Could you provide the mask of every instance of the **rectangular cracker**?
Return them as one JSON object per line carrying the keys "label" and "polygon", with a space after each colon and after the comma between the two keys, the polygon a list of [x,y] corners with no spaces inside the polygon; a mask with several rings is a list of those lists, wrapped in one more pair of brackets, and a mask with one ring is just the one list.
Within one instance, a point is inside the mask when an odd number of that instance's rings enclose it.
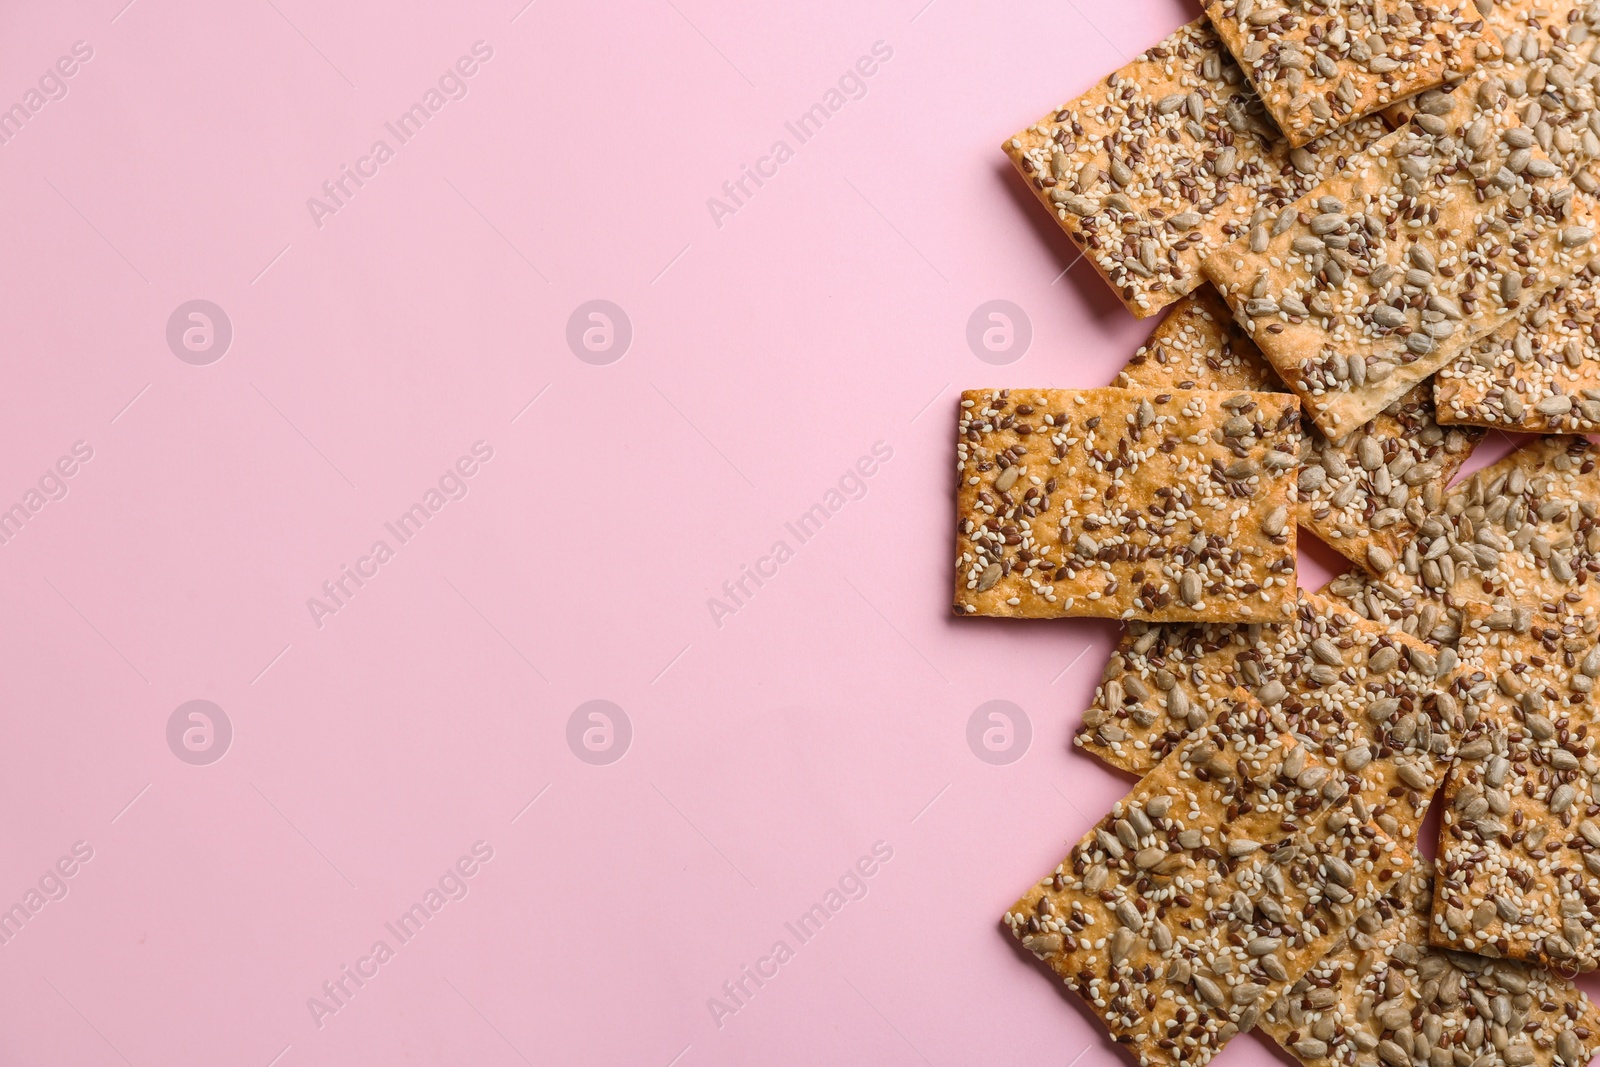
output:
{"label": "rectangular cracker", "polygon": [[1382,0],[1346,0],[1332,5],[1305,5],[1267,0],[1206,0],[1205,10],[1223,41],[1245,71],[1267,109],[1292,145],[1299,145],[1469,71],[1475,65],[1485,23],[1471,0],[1422,0],[1406,3],[1387,3]]}
{"label": "rectangular cracker", "polygon": [[958,425],[957,551],[954,608],[957,614],[1028,618],[1087,616],[1164,621],[1250,621],[1281,617],[1287,593],[1295,587],[1295,527],[1289,516],[1300,438],[1298,402],[1288,394],[1112,389],[964,391]]}
{"label": "rectangular cracker", "polygon": [[1157,639],[1115,653],[1073,743],[1124,769],[1142,774],[1204,724],[1237,685],[1246,687],[1279,725],[1338,763],[1348,787],[1361,796],[1387,835],[1413,843],[1425,809],[1458,743],[1473,737],[1466,694],[1459,690],[1455,651],[1437,650],[1371,622],[1315,594],[1301,591],[1293,622],[1261,627],[1157,627],[1144,631]]}
{"label": "rectangular cracker", "polygon": [[[1433,865],[1417,856],[1409,873],[1393,880],[1375,907],[1358,918],[1336,947],[1265,1013],[1258,1028],[1306,1067],[1341,1067],[1355,1063],[1524,1064],[1528,1067],[1585,1067],[1600,1045],[1600,1012],[1572,982],[1544,968],[1433,948],[1426,944]],[[1503,1023],[1494,1013],[1505,1011]]]}
{"label": "rectangular cracker", "polygon": [[1490,727],[1484,737],[1461,751],[1462,758],[1447,778],[1439,847],[1439,873],[1430,932],[1434,944],[1482,954],[1534,961],[1574,971],[1600,967],[1600,792],[1593,780],[1600,767],[1592,750],[1600,734],[1593,687],[1600,674],[1600,622],[1557,599],[1533,610],[1525,626],[1507,626],[1507,619],[1474,618],[1462,642],[1462,656],[1471,663]]}
{"label": "rectangular cracker", "polygon": [[1337,770],[1305,746],[1260,724],[1260,713],[1243,693],[1207,730],[1175,750],[1074,847],[1067,859],[1026,893],[1003,917],[1012,934],[1084,1000],[1106,1028],[1145,1067],[1204,1064],[1239,1031],[1251,1028],[1270,1003],[1324,955],[1390,881],[1408,871],[1412,855],[1359,814],[1361,800],[1345,791]]}
{"label": "rectangular cracker", "polygon": [[1509,321],[1530,299],[1569,278],[1595,255],[1600,204],[1572,187],[1538,147],[1492,79],[1474,75],[1453,92],[1424,95],[1419,116],[1351,162],[1351,166],[1243,240],[1208,257],[1203,268],[1280,375],[1304,400],[1308,416],[1331,438],[1341,439],[1463,352],[1472,339]]}
{"label": "rectangular cracker", "polygon": [[1259,213],[1274,213],[1344,166],[1346,160],[1386,132],[1380,119],[1356,123],[1303,148],[1291,150],[1271,122],[1209,23],[1202,18],[1185,26],[1094,86],[1007,140],[1002,147],[1034,192],[1135,316],[1151,316],[1201,283],[1200,259],[1246,231]]}
{"label": "rectangular cracker", "polygon": [[1441,422],[1481,425],[1522,432],[1584,433],[1600,430],[1600,314],[1600,262],[1598,258],[1573,278],[1545,294],[1513,322],[1475,342],[1462,357],[1439,371],[1432,384]]}
{"label": "rectangular cracker", "polygon": [[[1425,384],[1415,388],[1342,441],[1335,444],[1313,426],[1305,427],[1306,442],[1293,512],[1298,524],[1377,577],[1390,572],[1426,512],[1441,506],[1444,489],[1483,436],[1482,429],[1442,428],[1435,419],[1431,389]],[[1206,284],[1177,303],[1115,379],[1115,385],[1152,388],[1285,389],[1265,357],[1234,320],[1214,288]]]}
{"label": "rectangular cracker", "polygon": [[1495,601],[1501,610],[1521,611],[1550,600],[1563,600],[1590,614],[1600,607],[1600,523],[1600,473],[1596,472],[1596,447],[1582,436],[1549,435],[1537,438],[1448,490],[1443,511],[1428,517],[1418,528],[1418,537],[1399,558],[1397,572],[1434,596],[1450,593],[1458,603]]}

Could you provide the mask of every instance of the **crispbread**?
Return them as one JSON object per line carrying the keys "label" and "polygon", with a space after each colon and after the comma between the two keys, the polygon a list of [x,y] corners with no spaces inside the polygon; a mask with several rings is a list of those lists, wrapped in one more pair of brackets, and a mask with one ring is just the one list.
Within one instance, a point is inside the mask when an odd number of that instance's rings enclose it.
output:
{"label": "crispbread", "polygon": [[1237,687],[1254,688],[1265,683],[1279,664],[1263,669],[1262,662],[1278,642],[1283,625],[1167,624],[1129,623],[1106,666],[1092,703],[1075,734],[1074,744],[1110,764],[1136,775],[1143,775],[1187,735],[1203,727]]}
{"label": "crispbread", "polygon": [[1252,1027],[1264,1009],[1321,957],[1391,880],[1409,869],[1411,854],[1373,825],[1336,770],[1316,753],[1273,730],[1247,695],[1239,692],[1203,733],[1176,749],[1075,846],[1068,858],[1005,914],[1007,929],[1086,1001],[1111,1034],[1143,1065],[1204,1064],[1237,1032]]}
{"label": "crispbread", "polygon": [[1376,0],[1347,0],[1327,6],[1284,5],[1273,0],[1208,0],[1204,7],[1227,47],[1248,75],[1266,107],[1291,144],[1298,145],[1468,71],[1475,65],[1484,22],[1471,0],[1450,0],[1389,4]]}
{"label": "crispbread", "polygon": [[[1478,0],[1478,8],[1485,13],[1486,32],[1478,50],[1479,67],[1499,76],[1523,124],[1535,130],[1537,140],[1551,158],[1586,192],[1596,192],[1600,170],[1600,120],[1596,116],[1592,35],[1600,28],[1600,9],[1589,0]],[[1408,100],[1384,110],[1384,121],[1395,129],[1415,115],[1414,101]]]}
{"label": "crispbread", "polygon": [[1273,393],[1105,389],[1094,390],[970,390],[963,393],[958,428],[957,536],[955,609],[957,614],[1031,618],[1089,616],[1166,621],[1281,619],[1295,584],[1294,470],[1300,448],[1299,405],[1291,395]]}
{"label": "crispbread", "polygon": [[1284,385],[1258,348],[1232,317],[1231,312],[1214,287],[1206,283],[1176,302],[1116,377],[1113,386],[1134,388],[1201,389],[1240,391],[1285,391]]}
{"label": "crispbread", "polygon": [[1341,554],[1380,578],[1389,576],[1427,514],[1442,503],[1446,486],[1483,437],[1482,429],[1439,426],[1430,389],[1426,383],[1411,390],[1335,445],[1316,429],[1306,434],[1315,444],[1305,457],[1298,479],[1300,522]]}
{"label": "crispbread", "polygon": [[[1282,624],[1162,624],[1128,623],[1103,672],[1102,681],[1074,739],[1075,744],[1111,765],[1137,775],[1144,774],[1171,745],[1207,720],[1219,701],[1237,685],[1254,690],[1297,670],[1294,654],[1300,643],[1284,637]],[[1325,604],[1441,650],[1454,647],[1463,626],[1462,610],[1451,593],[1431,591],[1409,582],[1402,587],[1354,570],[1331,580],[1304,609],[1315,611]]]}
{"label": "crispbread", "polygon": [[1416,542],[1408,546],[1399,561],[1399,571],[1433,595],[1451,594],[1458,603],[1499,601],[1497,611],[1522,612],[1550,600],[1563,600],[1585,614],[1600,609],[1600,530],[1600,474],[1596,473],[1595,446],[1582,437],[1550,435],[1539,437],[1448,490],[1444,509],[1421,522]]}
{"label": "crispbread", "polygon": [[1593,970],[1600,960],[1600,794],[1592,780],[1600,770],[1589,733],[1600,724],[1593,693],[1600,670],[1600,623],[1558,599],[1544,603],[1522,627],[1502,615],[1474,613],[1460,648],[1491,725],[1487,735],[1464,747],[1447,780],[1439,846],[1439,875],[1430,930],[1434,943],[1487,955],[1532,960],[1570,970]]}
{"label": "crispbread", "polygon": [[1600,430],[1600,315],[1596,311],[1600,290],[1600,262],[1598,258],[1573,278],[1541,296],[1536,303],[1515,320],[1474,343],[1464,355],[1439,371],[1432,386],[1441,422],[1483,425],[1524,432],[1580,433]]}
{"label": "crispbread", "polygon": [[1596,108],[1595,35],[1600,29],[1600,8],[1590,0],[1501,0],[1488,20],[1504,40],[1504,61],[1497,71],[1523,123],[1534,130],[1536,139],[1558,166],[1571,176],[1580,189],[1592,193],[1600,188],[1600,112]]}
{"label": "crispbread", "polygon": [[[1334,443],[1313,426],[1307,426],[1294,513],[1297,523],[1376,576],[1390,571],[1427,511],[1439,507],[1447,484],[1484,435],[1480,429],[1442,428],[1435,421],[1431,388],[1426,383],[1412,390],[1344,440]],[[1177,303],[1115,379],[1115,384],[1151,388],[1207,388],[1219,390],[1284,387],[1259,349],[1233,320],[1213,288],[1207,284]]]}
{"label": "crispbread", "polygon": [[1462,609],[1451,594],[1422,588],[1402,574],[1394,576],[1400,581],[1374,578],[1364,570],[1352,570],[1330,580],[1319,592],[1330,601],[1388,629],[1400,631],[1436,647],[1452,647],[1458,640],[1462,624]]}
{"label": "crispbread", "polygon": [[1432,865],[1418,855],[1408,875],[1392,880],[1382,900],[1357,920],[1335,948],[1265,1013],[1258,1028],[1307,1067],[1337,1067],[1381,1061],[1386,1064],[1523,1064],[1527,1067],[1585,1067],[1600,1044],[1600,1012],[1570,980],[1528,964],[1430,948],[1427,944]]}
{"label": "crispbread", "polygon": [[1347,173],[1332,178],[1252,236],[1206,258],[1204,270],[1283,379],[1305,400],[1307,415],[1332,438],[1341,438],[1388,406],[1465,349],[1472,339],[1509,321],[1529,300],[1571,276],[1595,254],[1598,206],[1590,196],[1573,190],[1519,122],[1493,78],[1475,74],[1452,93],[1424,93],[1417,118],[1352,161]]}
{"label": "crispbread", "polygon": [[1380,119],[1354,123],[1313,144],[1290,151],[1208,22],[1203,18],[1185,26],[1085,92],[1006,140],[1002,147],[1039,198],[1136,317],[1152,315],[1201,283],[1201,257],[1247,230],[1257,216],[1292,202],[1385,132]]}
{"label": "crispbread", "polygon": [[1457,689],[1456,654],[1450,649],[1437,650],[1364,619],[1315,594],[1301,591],[1293,622],[1273,627],[1150,626],[1114,654],[1073,742],[1118,767],[1143,774],[1227,704],[1235,687],[1246,686],[1280,725],[1342,766],[1349,788],[1360,793],[1388,835],[1412,841],[1432,792],[1457,744],[1474,736],[1466,694]]}

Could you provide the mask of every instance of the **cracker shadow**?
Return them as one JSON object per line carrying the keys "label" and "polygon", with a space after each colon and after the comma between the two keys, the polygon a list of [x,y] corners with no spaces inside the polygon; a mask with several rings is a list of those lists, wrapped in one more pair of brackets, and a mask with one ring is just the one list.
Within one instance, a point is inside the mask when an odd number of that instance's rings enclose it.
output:
{"label": "cracker shadow", "polygon": [[1021,942],[1013,937],[1002,919],[997,924],[998,932],[1011,946],[1013,951],[1047,979],[1059,998],[1088,1023],[1091,1030],[1096,1036],[1096,1047],[1102,1050],[1114,1050],[1124,1063],[1137,1064],[1137,1059],[1126,1046],[1118,1044],[1105,1029],[1103,1023],[1080,996],[1069,989],[1048,965],[1022,946]]}
{"label": "cracker shadow", "polygon": [[1050,252],[1054,268],[1053,279],[1064,270],[1065,276],[1051,283],[1052,287],[1070,285],[1080,296],[1084,305],[1096,321],[1132,315],[1108,284],[1080,252],[1078,246],[1054,221],[1047,210],[1037,199],[1009,161],[1003,155],[992,171],[997,183],[1002,186],[1021,216],[1026,219],[1038,242]]}

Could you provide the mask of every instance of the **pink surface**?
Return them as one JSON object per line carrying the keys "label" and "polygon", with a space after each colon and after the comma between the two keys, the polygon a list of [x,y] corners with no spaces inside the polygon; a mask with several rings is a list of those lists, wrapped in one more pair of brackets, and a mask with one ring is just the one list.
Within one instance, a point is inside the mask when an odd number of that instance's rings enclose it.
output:
{"label": "pink surface", "polygon": [[[0,906],[21,905],[0,948],[0,1064],[1056,1063],[1116,1061],[1096,1027],[1010,947],[997,918],[1130,783],[1068,747],[1113,631],[1096,623],[1009,625],[949,619],[953,397],[964,386],[1103,384],[1147,331],[1119,308],[1007,172],[999,140],[1191,17],[1177,0],[1101,6],[821,3],[765,10],[693,0],[597,6],[552,0],[423,5],[99,0],[3,9],[0,102],[19,102],[0,148],[0,276],[12,376],[0,404],[0,510],[16,505],[0,554],[7,743],[0,755]],[[996,299],[1021,308],[1031,345],[980,360],[966,340],[974,310]],[[979,758],[985,726],[1013,724],[1011,763]],[[1248,1037],[1223,1062],[1266,1064],[1273,1056]],[[389,129],[420,102],[421,129]]]}

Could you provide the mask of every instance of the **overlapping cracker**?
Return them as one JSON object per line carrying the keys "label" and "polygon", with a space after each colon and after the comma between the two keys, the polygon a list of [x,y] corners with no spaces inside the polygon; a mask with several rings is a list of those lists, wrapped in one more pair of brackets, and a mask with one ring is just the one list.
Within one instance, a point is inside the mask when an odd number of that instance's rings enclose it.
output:
{"label": "overlapping cracker", "polygon": [[1600,261],[1596,259],[1573,278],[1545,294],[1519,318],[1473,344],[1462,357],[1439,371],[1432,386],[1441,422],[1472,424],[1525,432],[1581,433],[1600,429]]}
{"label": "overlapping cracker", "polygon": [[1279,393],[1110,389],[964,391],[958,427],[957,555],[954,607],[957,614],[1031,618],[1089,616],[1166,621],[1251,621],[1283,617],[1295,585],[1295,526],[1290,516],[1300,438],[1298,402]]}
{"label": "overlapping cracker", "polygon": [[1428,947],[1426,940],[1431,893],[1431,864],[1418,856],[1407,876],[1395,879],[1374,908],[1360,915],[1340,943],[1265,1013],[1258,1027],[1306,1067],[1343,1067],[1350,1064],[1431,1065],[1520,1064],[1524,1067],[1585,1067],[1600,1045],[1600,1012],[1572,982],[1540,967]]}
{"label": "overlapping cracker", "polygon": [[1201,283],[1200,260],[1252,226],[1258,217],[1292,202],[1385,132],[1379,119],[1352,124],[1305,148],[1291,150],[1276,130],[1209,23],[1202,18],[1183,27],[1081,95],[1008,139],[1002,147],[1036,194],[1136,317],[1152,315]]}
{"label": "overlapping cracker", "polygon": [[1378,579],[1361,570],[1353,570],[1330,580],[1319,592],[1330,601],[1388,629],[1399,631],[1435,647],[1453,647],[1459,638],[1462,626],[1462,608],[1451,594],[1424,589],[1402,575],[1395,575],[1401,580]]}
{"label": "overlapping cracker", "polygon": [[1404,550],[1397,570],[1432,595],[1450,594],[1459,603],[1500,601],[1499,611],[1524,611],[1551,600],[1562,600],[1584,613],[1600,608],[1600,475],[1596,471],[1595,446],[1583,437],[1552,435],[1538,438],[1448,490],[1444,509],[1419,525],[1417,540]]}
{"label": "overlapping cracker", "polygon": [[1559,600],[1544,603],[1524,622],[1499,615],[1473,619],[1461,644],[1462,655],[1472,666],[1471,684],[1483,693],[1491,728],[1485,736],[1464,748],[1446,783],[1439,849],[1439,876],[1430,931],[1434,943],[1486,955],[1536,961],[1569,970],[1591,970],[1600,965],[1600,795],[1593,780],[1600,766],[1592,750],[1600,733],[1593,688],[1600,677],[1600,621]]}
{"label": "overlapping cracker", "polygon": [[1585,193],[1600,191],[1600,111],[1597,107],[1595,44],[1600,27],[1600,6],[1588,0],[1500,0],[1488,21],[1504,42],[1503,58],[1496,70],[1523,124],[1533,130],[1537,142]]}
{"label": "overlapping cracker", "polygon": [[1264,1010],[1326,952],[1393,879],[1408,871],[1412,855],[1371,823],[1360,797],[1349,793],[1335,765],[1266,724],[1263,711],[1241,692],[1205,731],[1176,749],[1092,830],[1053,873],[1031,888],[1004,916],[1009,931],[1084,999],[1113,1036],[1145,1066],[1206,1063],[1233,1035],[1254,1025]]}
{"label": "overlapping cracker", "polygon": [[1308,416],[1331,438],[1343,438],[1464,351],[1472,339],[1511,320],[1530,300],[1570,277],[1595,255],[1600,204],[1572,188],[1514,115],[1508,98],[1493,78],[1477,74],[1453,92],[1423,94],[1416,117],[1270,223],[1204,261],[1204,270],[1286,383],[1304,399]]}
{"label": "overlapping cracker", "polygon": [[1471,0],[1417,0],[1390,4],[1379,0],[1347,0],[1331,5],[1305,5],[1268,0],[1208,0],[1204,7],[1224,42],[1247,74],[1266,107],[1291,144],[1298,145],[1467,72],[1475,65],[1484,22]]}
{"label": "overlapping cracker", "polygon": [[1389,576],[1427,514],[1441,505],[1447,485],[1484,436],[1482,430],[1439,426],[1427,384],[1412,389],[1335,446],[1319,430],[1306,435],[1315,442],[1298,477],[1301,523],[1338,551],[1377,577]]}
{"label": "overlapping cracker", "polygon": [[1301,591],[1293,622],[1276,626],[1238,627],[1163,626],[1146,628],[1115,653],[1073,743],[1125,770],[1144,774],[1231,700],[1234,687],[1246,687],[1280,725],[1339,764],[1349,788],[1362,796],[1388,835],[1411,842],[1431,795],[1457,745],[1475,737],[1472,707],[1456,682],[1456,653],[1448,649],[1437,650],[1369,621],[1315,594]]}
{"label": "overlapping cracker", "polygon": [[[1499,77],[1523,124],[1535,130],[1535,139],[1582,190],[1593,193],[1600,189],[1600,139],[1586,136],[1586,130],[1600,136],[1600,119],[1596,119],[1595,68],[1593,64],[1594,33],[1600,28],[1600,8],[1588,0],[1477,0],[1478,9],[1484,14],[1486,31],[1478,49],[1478,68]],[[1397,128],[1415,116],[1414,98],[1388,107],[1381,114],[1390,128]]]}
{"label": "overlapping cracker", "polygon": [[1276,677],[1283,664],[1276,651],[1284,625],[1168,624],[1129,623],[1105,668],[1093,702],[1075,734],[1074,744],[1118,768],[1140,776],[1147,773],[1183,739],[1204,727],[1238,688],[1255,691]]}
{"label": "overlapping cracker", "polygon": [[[1373,574],[1382,576],[1392,569],[1427,511],[1441,506],[1445,486],[1482,438],[1481,429],[1442,428],[1435,422],[1431,389],[1421,384],[1336,445],[1314,427],[1307,427],[1294,513],[1297,523]],[[1264,356],[1233,319],[1211,285],[1202,287],[1179,302],[1117,376],[1116,384],[1155,388],[1208,388],[1213,389],[1284,388]]]}
{"label": "overlapping cracker", "polygon": [[1113,381],[1114,386],[1132,388],[1207,389],[1282,391],[1286,388],[1258,348],[1232,317],[1232,313],[1213,286],[1202,285],[1176,303]]}

